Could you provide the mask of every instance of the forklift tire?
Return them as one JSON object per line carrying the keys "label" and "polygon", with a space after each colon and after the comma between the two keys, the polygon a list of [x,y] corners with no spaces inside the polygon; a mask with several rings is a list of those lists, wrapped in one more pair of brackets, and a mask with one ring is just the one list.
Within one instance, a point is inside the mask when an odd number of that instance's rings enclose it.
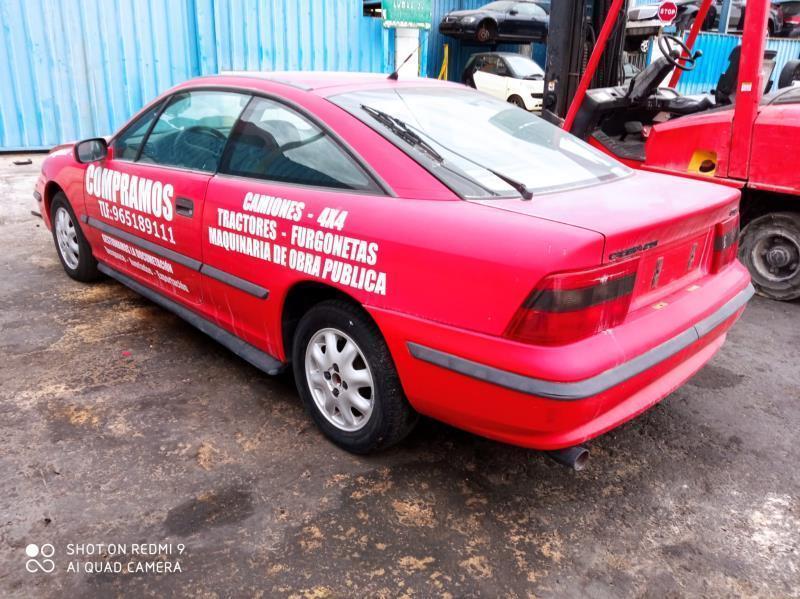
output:
{"label": "forklift tire", "polygon": [[756,291],[761,295],[775,300],[786,301],[800,298],[800,214],[789,212],[778,212],[764,215],[753,220],[745,226],[740,235],[739,260],[749,269]]}

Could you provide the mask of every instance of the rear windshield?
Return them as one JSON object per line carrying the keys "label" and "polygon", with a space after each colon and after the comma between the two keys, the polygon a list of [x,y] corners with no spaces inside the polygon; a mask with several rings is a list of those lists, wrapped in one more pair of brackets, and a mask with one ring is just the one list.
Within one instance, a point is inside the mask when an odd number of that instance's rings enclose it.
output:
{"label": "rear windshield", "polygon": [[466,87],[432,87],[379,89],[344,93],[329,99],[373,128],[406,152],[463,198],[509,197],[558,191],[611,181],[628,175],[631,170],[559,128],[522,109]]}

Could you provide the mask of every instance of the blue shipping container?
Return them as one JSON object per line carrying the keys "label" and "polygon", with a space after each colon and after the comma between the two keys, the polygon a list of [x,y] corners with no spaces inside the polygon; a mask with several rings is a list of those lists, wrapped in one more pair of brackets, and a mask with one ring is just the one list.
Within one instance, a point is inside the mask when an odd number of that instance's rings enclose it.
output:
{"label": "blue shipping container", "polygon": [[0,2],[0,150],[48,148],[64,141],[112,133],[149,100],[170,87],[192,77],[227,70],[341,70],[389,72],[394,61],[392,32],[382,28],[380,19],[365,17],[360,0],[4,0]]}

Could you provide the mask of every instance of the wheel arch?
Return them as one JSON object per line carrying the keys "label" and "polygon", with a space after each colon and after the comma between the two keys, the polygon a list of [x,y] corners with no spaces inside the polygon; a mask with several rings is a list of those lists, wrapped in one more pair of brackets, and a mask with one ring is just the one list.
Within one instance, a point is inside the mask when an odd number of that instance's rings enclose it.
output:
{"label": "wheel arch", "polygon": [[481,19],[478,23],[476,30],[476,32],[484,25],[493,33],[495,37],[498,35],[499,29],[497,21],[493,18],[488,16]]}
{"label": "wheel arch", "polygon": [[755,219],[766,214],[773,212],[796,212],[800,213],[800,195],[783,194],[774,192],[744,188],[740,205],[741,220],[740,225],[742,228]]}
{"label": "wheel arch", "polygon": [[311,308],[324,301],[335,299],[347,302],[360,310],[374,323],[374,320],[362,303],[347,293],[335,287],[319,282],[306,280],[296,283],[290,287],[284,297],[281,313],[281,340],[286,362],[291,361],[295,331],[300,320]]}
{"label": "wheel arch", "polygon": [[60,192],[66,194],[61,186],[56,181],[52,180],[46,183],[44,190],[44,195],[43,202],[48,222],[51,220],[51,205],[55,195]]}

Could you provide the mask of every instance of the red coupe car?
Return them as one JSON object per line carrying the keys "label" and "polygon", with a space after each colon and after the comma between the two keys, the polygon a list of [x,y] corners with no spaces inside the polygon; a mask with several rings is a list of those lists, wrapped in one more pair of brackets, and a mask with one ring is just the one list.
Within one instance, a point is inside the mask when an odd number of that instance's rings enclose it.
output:
{"label": "red coupe car", "polygon": [[379,75],[316,73],[243,73],[200,78],[178,86],[152,102],[110,139],[96,138],[55,148],[45,162],[34,194],[68,276],[88,282],[106,274],[177,314],[268,374],[291,366],[300,393],[312,417],[328,437],[347,450],[368,453],[402,439],[421,413],[494,439],[538,449],[558,449],[581,443],[633,418],[681,385],[714,355],[753,292],[747,272],[736,259],[739,191],[709,183],[631,170],[536,116],[463,86],[428,80],[395,81]]}

